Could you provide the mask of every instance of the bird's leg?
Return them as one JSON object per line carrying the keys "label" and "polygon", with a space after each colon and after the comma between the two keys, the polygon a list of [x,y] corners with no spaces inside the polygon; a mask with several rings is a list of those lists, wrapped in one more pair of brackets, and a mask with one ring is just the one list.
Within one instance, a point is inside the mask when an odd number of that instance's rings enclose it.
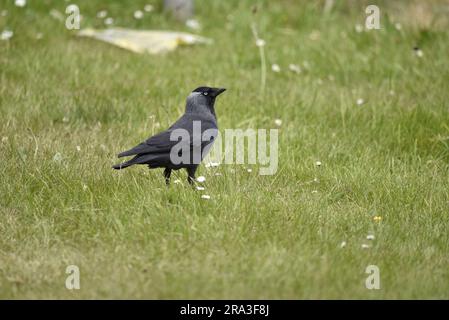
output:
{"label": "bird's leg", "polygon": [[195,181],[195,174],[197,167],[198,166],[194,166],[186,168],[188,174],[188,178],[187,179],[189,183],[189,184],[193,185]]}
{"label": "bird's leg", "polygon": [[164,173],[164,175],[167,187],[170,183],[170,181],[171,169],[167,168],[165,168]]}

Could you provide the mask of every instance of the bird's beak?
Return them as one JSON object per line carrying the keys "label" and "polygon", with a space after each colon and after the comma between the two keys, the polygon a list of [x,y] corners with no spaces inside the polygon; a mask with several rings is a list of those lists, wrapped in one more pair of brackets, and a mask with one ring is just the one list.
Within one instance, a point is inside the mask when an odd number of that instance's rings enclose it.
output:
{"label": "bird's beak", "polygon": [[224,88],[215,88],[213,95],[215,97],[216,97],[225,91],[227,90]]}

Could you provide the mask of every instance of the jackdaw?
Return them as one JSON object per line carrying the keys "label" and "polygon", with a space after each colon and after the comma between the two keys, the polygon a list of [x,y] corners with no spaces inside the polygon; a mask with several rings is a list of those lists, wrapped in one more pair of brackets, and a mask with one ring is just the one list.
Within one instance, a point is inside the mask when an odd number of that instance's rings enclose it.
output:
{"label": "jackdaw", "polygon": [[157,168],[165,168],[164,175],[167,185],[170,181],[171,170],[187,169],[189,183],[193,184],[195,177],[195,173],[199,164],[202,160],[210,148],[218,133],[217,120],[214,107],[216,97],[227,89],[223,88],[199,87],[189,94],[186,101],[186,106],[185,113],[171,126],[167,130],[149,138],[143,142],[131,149],[120,153],[117,157],[134,156],[133,158],[125,162],[113,166],[114,169],[123,169],[135,164],[146,164],[150,169]]}

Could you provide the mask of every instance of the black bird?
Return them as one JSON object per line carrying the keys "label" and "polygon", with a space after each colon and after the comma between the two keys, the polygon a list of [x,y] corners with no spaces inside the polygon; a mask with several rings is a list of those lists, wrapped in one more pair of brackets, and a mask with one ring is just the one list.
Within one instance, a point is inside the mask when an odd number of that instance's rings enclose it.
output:
{"label": "black bird", "polygon": [[146,164],[150,169],[157,168],[165,168],[164,175],[167,185],[170,181],[171,171],[186,168],[188,175],[188,181],[191,185],[195,179],[195,173],[199,164],[204,157],[211,146],[218,133],[217,120],[214,107],[216,97],[227,89],[222,88],[200,87],[189,94],[186,101],[186,106],[185,113],[171,126],[167,130],[149,138],[143,142],[131,149],[120,153],[117,157],[134,156],[133,158],[125,162],[113,166],[114,169],[123,169],[135,164]]}

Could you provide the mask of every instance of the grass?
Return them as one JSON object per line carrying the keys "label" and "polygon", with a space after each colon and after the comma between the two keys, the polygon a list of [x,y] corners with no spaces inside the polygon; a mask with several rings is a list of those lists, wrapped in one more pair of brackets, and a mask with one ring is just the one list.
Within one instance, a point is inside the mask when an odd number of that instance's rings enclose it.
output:
{"label": "grass", "polygon": [[[52,7],[64,13],[66,3],[59,1],[30,1],[24,9],[15,7],[12,1],[0,0],[0,10],[7,9],[9,15],[0,18],[0,31],[7,27],[15,32],[10,41],[0,41],[0,162],[0,298],[175,298],[362,299],[449,298],[449,171],[449,97],[448,28],[414,17],[401,20],[402,14],[412,12],[410,1],[379,1],[382,30],[356,33],[354,25],[364,23],[366,2],[339,2],[328,15],[323,13],[323,2],[259,1],[256,15],[252,13],[250,1],[197,1],[197,17],[203,27],[202,35],[215,39],[215,45],[182,48],[164,56],[139,55],[92,40],[79,38],[48,14]],[[279,134],[279,168],[274,176],[258,176],[256,168],[250,174],[244,166],[220,165],[221,177],[202,165],[199,172],[206,177],[205,191],[193,191],[184,183],[165,188],[161,170],[148,171],[145,167],[135,167],[119,172],[111,170],[116,154],[171,124],[183,112],[185,97],[193,88],[206,84],[229,88],[216,102],[220,128],[275,128],[274,119],[283,119]],[[76,1],[84,17],[82,27],[103,27],[95,12],[106,8],[119,27],[186,30],[185,26],[162,13],[159,6],[143,20],[134,20],[132,12],[143,7],[146,1]],[[260,58],[250,27],[255,22],[260,37],[266,41],[267,75],[265,93],[260,95]],[[365,289],[365,267],[374,264],[380,268],[381,290]],[[66,290],[66,266],[73,264],[80,266],[81,290]],[[289,63],[301,65],[304,71],[299,75],[288,70]],[[432,9],[446,7],[446,1],[428,1]],[[417,44],[425,54],[419,59],[411,49]],[[272,63],[280,64],[281,73],[270,72]],[[200,198],[205,192],[211,196],[209,201]],[[440,20],[442,9],[432,11]],[[185,182],[184,171],[175,176]],[[367,234],[375,234],[375,240],[366,240]],[[396,21],[403,23],[400,31],[395,28]],[[362,105],[355,104],[360,97],[366,102]],[[62,161],[53,160],[58,152]]]}

